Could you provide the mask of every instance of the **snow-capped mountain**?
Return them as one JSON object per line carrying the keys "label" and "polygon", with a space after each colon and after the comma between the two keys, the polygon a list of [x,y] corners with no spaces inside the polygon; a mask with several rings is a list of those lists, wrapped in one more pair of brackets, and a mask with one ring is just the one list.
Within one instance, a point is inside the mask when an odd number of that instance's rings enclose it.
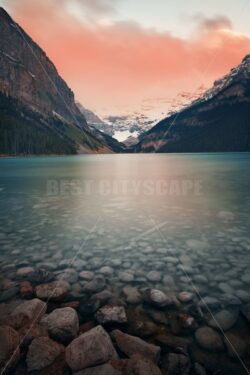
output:
{"label": "snow-capped mountain", "polygon": [[200,98],[196,99],[176,112],[171,114],[147,132],[141,136],[140,142],[134,148],[134,152],[215,152],[238,151],[250,151],[250,55],[247,55],[238,66],[232,69],[227,75],[216,81],[211,89],[205,91]]}

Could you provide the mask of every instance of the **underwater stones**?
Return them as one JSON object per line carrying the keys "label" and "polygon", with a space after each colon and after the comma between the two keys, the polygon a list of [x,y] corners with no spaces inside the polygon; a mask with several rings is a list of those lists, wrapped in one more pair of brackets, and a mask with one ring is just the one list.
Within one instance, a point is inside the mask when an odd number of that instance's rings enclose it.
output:
{"label": "underwater stones", "polygon": [[79,323],[78,316],[76,312],[73,308],[69,307],[60,308],[53,310],[50,314],[46,316],[42,319],[41,323],[47,327],[49,334],[52,338],[63,343],[67,343],[76,337],[79,329]]}
{"label": "underwater stones", "polygon": [[192,301],[194,297],[194,294],[190,292],[182,291],[184,292],[179,293],[178,296],[179,301],[183,303],[187,303]]}
{"label": "underwater stones", "polygon": [[0,302],[4,302],[9,300],[16,296],[18,294],[19,290],[19,288],[17,287],[12,287],[8,289],[3,291],[2,293],[1,291],[0,298]]}
{"label": "underwater stones", "polygon": [[234,289],[229,285],[226,283],[221,282],[220,284],[219,282],[218,288],[224,293],[232,294],[234,293]]}
{"label": "underwater stones", "polygon": [[87,368],[78,372],[74,373],[74,375],[121,375],[122,373],[118,370],[113,367],[108,363],[105,364],[89,368]]}
{"label": "underwater stones", "polygon": [[123,306],[119,306],[105,305],[96,312],[95,317],[95,318],[99,324],[119,323],[122,324],[127,322],[127,319],[125,310]]}
{"label": "underwater stones", "polygon": [[125,371],[125,375],[162,375],[162,373],[155,363],[154,363],[147,358],[137,354],[135,354],[127,361],[127,365]]}
{"label": "underwater stones", "polygon": [[156,282],[161,280],[162,276],[160,272],[156,271],[150,271],[146,276],[149,281]]}
{"label": "underwater stones", "polygon": [[45,300],[49,299],[52,301],[60,301],[64,299],[68,294],[70,290],[70,286],[68,282],[61,280],[57,281],[55,281],[50,283],[38,285],[35,289],[37,297],[43,300]]}
{"label": "underwater stones", "polygon": [[148,302],[157,307],[159,307],[159,308],[168,306],[173,305],[173,299],[165,294],[165,293],[157,289],[147,289],[145,292],[146,297],[148,301]]}
{"label": "underwater stones", "polygon": [[13,325],[20,328],[24,321],[34,321],[39,322],[42,317],[43,317],[45,313],[47,308],[46,304],[42,301],[36,298],[34,299],[23,302],[15,308],[10,317],[13,319]]}
{"label": "underwater stones", "polygon": [[29,274],[27,278],[31,283],[38,284],[46,283],[52,281],[54,278],[54,274],[51,272],[45,269],[37,269],[35,270]]}
{"label": "underwater stones", "polygon": [[235,293],[236,297],[237,297],[242,301],[246,303],[249,303],[250,301],[250,293],[243,290],[237,290]]}
{"label": "underwater stones", "polygon": [[250,273],[246,273],[248,274],[244,274],[241,276],[241,280],[246,284],[250,285]]}
{"label": "underwater stones", "polygon": [[19,291],[22,298],[26,298],[28,299],[32,297],[33,295],[33,288],[30,282],[26,281],[24,281],[20,283]]}
{"label": "underwater stones", "polygon": [[112,359],[117,359],[118,357],[111,340],[109,336],[105,330],[100,326],[96,326],[98,327],[93,328],[72,341],[66,349],[66,361],[70,368],[74,371],[79,371],[79,370],[105,363]]}
{"label": "underwater stones", "polygon": [[132,357],[133,354],[139,354],[144,357],[149,359],[153,362],[157,363],[159,359],[161,349],[157,346],[152,344],[150,344],[143,340],[138,337],[129,335],[119,330],[115,330],[111,332],[111,336],[115,341],[120,350],[129,357]]}
{"label": "underwater stones", "polygon": [[235,333],[227,332],[224,338],[224,342],[226,347],[228,351],[229,357],[237,359],[238,357],[239,356],[244,356],[246,350],[248,345],[249,344],[236,334]]}
{"label": "underwater stones", "polygon": [[34,272],[34,269],[31,267],[22,267],[18,269],[16,273],[17,276],[21,278],[25,278],[26,277],[33,272]]}
{"label": "underwater stones", "polygon": [[113,274],[114,272],[113,268],[108,266],[104,266],[100,268],[99,271],[100,273],[106,276],[109,276]]}
{"label": "underwater stones", "polygon": [[132,273],[124,272],[119,272],[118,275],[119,279],[124,282],[132,282],[134,279],[134,275]]}
{"label": "underwater stones", "polygon": [[128,286],[127,286],[123,288],[123,292],[126,298],[126,302],[132,304],[137,304],[141,302],[142,301],[142,297],[137,288]]}
{"label": "underwater stones", "polygon": [[250,322],[250,303],[246,305],[241,308],[241,312],[242,314],[248,322],[249,324]]}
{"label": "underwater stones", "polygon": [[224,330],[225,331],[231,328],[236,322],[238,318],[238,312],[234,311],[225,310],[221,310],[213,315],[213,316],[209,321],[209,325],[214,328],[220,329],[220,328]]}
{"label": "underwater stones", "polygon": [[218,299],[214,297],[206,296],[207,297],[203,297],[202,300],[199,301],[198,306],[205,310],[207,310],[207,305],[210,308],[216,308],[220,307],[221,303]]}
{"label": "underwater stones", "polygon": [[90,293],[95,293],[100,292],[105,288],[106,284],[105,279],[101,276],[97,276],[92,280],[90,281],[85,284],[84,284],[83,288],[83,292]]}
{"label": "underwater stones", "polygon": [[173,375],[179,374],[183,375],[187,375],[190,374],[191,367],[191,363],[189,358],[186,355],[173,353],[169,353],[163,357],[162,369],[164,374]]}
{"label": "underwater stones", "polygon": [[12,327],[6,326],[0,326],[0,369],[1,371],[1,366],[6,366],[10,360],[10,362],[8,367],[10,367],[16,363],[19,358],[20,354],[19,345],[19,335]]}
{"label": "underwater stones", "polygon": [[66,281],[71,284],[73,284],[77,282],[78,278],[78,274],[74,269],[70,268],[68,268],[63,272],[57,275],[56,279],[58,280],[62,280]]}
{"label": "underwater stones", "polygon": [[81,279],[89,281],[93,279],[95,275],[93,272],[89,271],[83,271],[79,273],[80,280]]}
{"label": "underwater stones", "polygon": [[198,328],[195,333],[195,338],[198,343],[202,348],[207,350],[210,351],[221,351],[224,349],[224,345],[221,337],[218,332],[211,328],[206,326],[205,326],[204,327]]}
{"label": "underwater stones", "polygon": [[64,351],[64,347],[56,342],[47,337],[38,337],[33,340],[30,345],[28,351],[26,360],[28,371],[40,370],[48,366],[53,363],[58,356]]}

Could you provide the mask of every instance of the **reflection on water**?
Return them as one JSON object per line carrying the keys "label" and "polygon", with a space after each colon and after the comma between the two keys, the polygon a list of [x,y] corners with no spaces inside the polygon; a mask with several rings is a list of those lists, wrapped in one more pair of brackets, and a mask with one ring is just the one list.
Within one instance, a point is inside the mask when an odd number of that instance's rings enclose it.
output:
{"label": "reflection on water", "polygon": [[[0,160],[1,179],[0,184],[0,203],[1,217],[0,225],[1,265],[3,277],[12,278],[18,268],[26,265],[55,271],[59,277],[67,261],[78,255],[70,268],[76,270],[75,278],[65,275],[80,295],[82,286],[79,276],[80,271],[93,271],[95,275],[102,274],[108,278],[109,285],[120,295],[124,286],[131,285],[141,288],[154,287],[166,292],[197,291],[212,309],[229,307],[237,308],[250,301],[249,289],[250,237],[249,208],[250,154],[216,154],[174,155],[120,155],[24,158]],[[197,295],[197,304],[202,303]]]}

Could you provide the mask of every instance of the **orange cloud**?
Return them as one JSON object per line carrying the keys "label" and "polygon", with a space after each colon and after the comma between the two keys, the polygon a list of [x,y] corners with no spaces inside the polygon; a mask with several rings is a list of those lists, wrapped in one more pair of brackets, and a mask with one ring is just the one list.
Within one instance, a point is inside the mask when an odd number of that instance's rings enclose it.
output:
{"label": "orange cloud", "polygon": [[[24,0],[13,3],[13,16],[20,24],[46,52],[57,67],[61,74],[74,91],[78,99],[86,106],[93,108],[109,106],[112,114],[112,108],[116,105],[128,105],[140,101],[146,97],[174,97],[179,91],[186,90],[194,91],[202,84],[209,85],[216,79],[227,72],[230,68],[239,63],[250,50],[250,38],[233,30],[230,21],[224,17],[218,17],[210,20],[201,17],[197,18],[198,25],[195,35],[187,39],[177,38],[168,33],[161,33],[151,29],[146,29],[133,22],[123,22],[107,25],[102,25],[97,23],[81,22],[55,1],[47,0],[36,2],[29,0]],[[111,1],[106,1],[107,6],[111,6]],[[100,2],[94,1],[97,8]]]}

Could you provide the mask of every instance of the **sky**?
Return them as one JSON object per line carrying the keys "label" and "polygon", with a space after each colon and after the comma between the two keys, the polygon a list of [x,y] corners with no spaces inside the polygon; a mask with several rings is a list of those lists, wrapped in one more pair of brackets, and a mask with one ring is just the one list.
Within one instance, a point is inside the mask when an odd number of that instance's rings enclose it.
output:
{"label": "sky", "polygon": [[240,63],[243,57],[250,52],[250,24],[248,18],[250,7],[250,0],[100,0],[0,0],[0,5],[4,7],[10,14],[44,50],[57,67],[58,71],[75,93],[76,99],[86,107],[102,115],[123,113],[129,109],[136,109],[146,102],[151,104],[160,100],[167,102],[181,92],[195,92],[201,86],[209,87],[214,80],[225,74],[234,66]]}

